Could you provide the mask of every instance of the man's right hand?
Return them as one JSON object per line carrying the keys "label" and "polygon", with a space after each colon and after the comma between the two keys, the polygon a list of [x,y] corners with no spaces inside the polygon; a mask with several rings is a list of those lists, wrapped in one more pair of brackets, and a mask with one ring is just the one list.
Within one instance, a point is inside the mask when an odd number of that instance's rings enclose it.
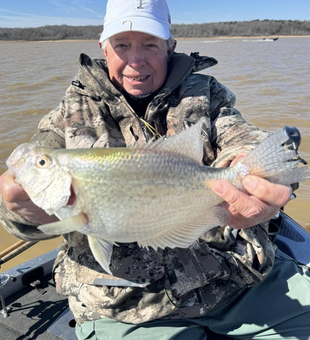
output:
{"label": "man's right hand", "polygon": [[11,211],[23,217],[32,222],[40,225],[49,223],[57,221],[59,219],[54,215],[50,216],[43,210],[34,204],[30,199],[28,195],[24,190],[20,184],[16,183],[13,176],[12,176],[6,171],[0,178],[0,193],[7,208]]}

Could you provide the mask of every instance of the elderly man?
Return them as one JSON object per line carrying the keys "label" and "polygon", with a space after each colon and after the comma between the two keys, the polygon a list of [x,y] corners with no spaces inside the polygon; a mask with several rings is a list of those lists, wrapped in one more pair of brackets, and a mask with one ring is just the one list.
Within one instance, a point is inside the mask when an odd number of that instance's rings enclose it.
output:
{"label": "elderly man", "polygon": [[[267,222],[290,198],[291,188],[275,185],[254,176],[247,176],[243,183],[249,194],[242,193],[225,181],[215,182],[212,189],[226,201],[226,208],[233,214],[229,226],[220,226],[201,236],[196,243],[186,249],[149,250],[140,248],[134,243],[114,247],[110,267],[115,279],[112,287],[110,279],[93,257],[85,236],[76,232],[64,235],[65,240],[55,262],[54,271],[57,291],[68,297],[70,307],[77,322],[76,332],[79,339],[206,339],[205,326],[215,332],[237,338],[309,339],[310,296],[309,269],[300,266],[283,254],[267,239]],[[106,59],[93,60],[83,53],[80,57],[80,69],[58,107],[41,120],[38,133],[32,138],[32,142],[55,148],[85,148],[129,146],[156,138],[161,135],[171,136],[193,124],[205,116],[208,124],[204,137],[204,164],[219,167],[232,166],[268,135],[246,122],[234,107],[235,96],[212,77],[195,73],[218,63],[213,58],[173,53],[177,44],[170,33],[170,14],[165,0],[109,0],[103,30],[99,43]],[[2,198],[1,214],[3,223],[9,232],[23,239],[34,240],[48,238],[37,229],[37,225],[55,220],[33,205],[28,196],[9,174],[1,176],[0,187]],[[305,294],[301,300],[299,290]]]}

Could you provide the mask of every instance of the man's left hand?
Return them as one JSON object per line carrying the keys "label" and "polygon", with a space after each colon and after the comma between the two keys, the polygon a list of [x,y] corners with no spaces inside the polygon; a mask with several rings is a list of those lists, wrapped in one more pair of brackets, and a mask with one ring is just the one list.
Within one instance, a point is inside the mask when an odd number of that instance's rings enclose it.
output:
{"label": "man's left hand", "polygon": [[225,201],[221,205],[231,213],[231,218],[228,225],[234,228],[241,229],[247,228],[268,220],[275,216],[281,207],[287,204],[291,197],[292,192],[291,188],[283,185],[275,184],[256,176],[248,175],[243,180],[243,184],[248,193],[242,192],[229,182],[227,181],[220,180],[213,182],[211,189]]}

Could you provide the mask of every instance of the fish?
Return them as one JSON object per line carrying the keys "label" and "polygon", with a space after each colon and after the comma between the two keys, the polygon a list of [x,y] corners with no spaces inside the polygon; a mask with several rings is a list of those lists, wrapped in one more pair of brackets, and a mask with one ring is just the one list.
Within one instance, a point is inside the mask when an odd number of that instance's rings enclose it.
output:
{"label": "fish", "polygon": [[281,129],[266,139],[234,166],[227,168],[216,168],[203,165],[203,126],[206,122],[202,119],[174,136],[129,148],[52,149],[29,143],[20,144],[12,153],[7,160],[8,171],[24,189],[35,204],[46,211],[49,215],[55,214],[60,221],[37,227],[47,235],[60,235],[75,231],[87,235],[90,248],[95,258],[107,274],[113,275],[109,267],[114,244],[137,242],[140,247],[165,248],[186,248],[193,244],[199,237],[212,228],[227,224],[230,217],[229,212],[219,204],[224,201],[210,189],[213,180],[228,180],[240,190],[245,191],[242,185],[242,179],[249,174],[259,176],[273,183],[288,185],[310,179],[309,168],[301,163],[307,163],[299,157],[297,150],[300,139],[299,131],[293,127]]}

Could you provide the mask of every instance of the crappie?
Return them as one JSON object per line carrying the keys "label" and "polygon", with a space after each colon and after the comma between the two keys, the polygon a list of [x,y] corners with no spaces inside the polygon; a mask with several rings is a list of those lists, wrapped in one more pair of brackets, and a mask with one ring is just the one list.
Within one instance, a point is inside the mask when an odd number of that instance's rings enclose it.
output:
{"label": "crappie", "polygon": [[[287,185],[310,178],[308,166],[297,166],[302,162],[297,154],[296,135],[300,137],[297,129],[291,128],[280,130],[275,133],[233,167],[220,169],[202,166],[203,148],[201,134],[203,120],[175,136],[138,147],[130,148],[76,149],[75,150],[61,149],[54,150],[27,143],[16,148],[7,161],[9,171],[22,186],[36,205],[42,208],[49,214],[54,214],[62,221],[38,227],[48,235],[57,235],[77,231],[88,236],[89,244],[95,258],[106,272],[111,274],[109,267],[113,244],[135,242],[144,247],[162,248],[187,247],[208,230],[216,226],[226,224],[229,217],[227,211],[217,205],[223,200],[210,189],[210,181],[217,179],[226,179],[242,190],[242,178],[249,174],[260,176],[272,182]],[[284,146],[285,142],[290,142],[292,146]]]}

